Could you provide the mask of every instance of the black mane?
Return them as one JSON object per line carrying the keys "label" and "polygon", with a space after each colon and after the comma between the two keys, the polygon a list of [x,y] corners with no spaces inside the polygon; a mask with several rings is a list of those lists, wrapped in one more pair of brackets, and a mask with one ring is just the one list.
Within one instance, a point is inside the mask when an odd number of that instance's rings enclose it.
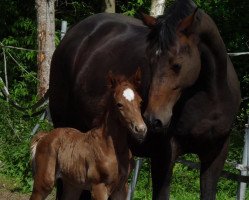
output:
{"label": "black mane", "polygon": [[[149,46],[149,51],[155,55],[164,52],[165,50],[169,50],[169,49],[174,43],[176,39],[176,29],[178,25],[181,20],[188,16],[195,10],[196,6],[194,2],[190,0],[176,0],[176,2],[167,10],[166,10],[164,15],[158,17],[156,23],[156,24],[152,29],[148,36]],[[155,52],[158,51],[160,52]]]}

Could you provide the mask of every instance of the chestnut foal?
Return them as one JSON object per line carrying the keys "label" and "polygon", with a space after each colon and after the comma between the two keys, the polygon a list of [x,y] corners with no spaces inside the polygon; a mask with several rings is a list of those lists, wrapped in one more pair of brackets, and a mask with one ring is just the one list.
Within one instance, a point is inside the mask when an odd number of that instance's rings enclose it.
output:
{"label": "chestnut foal", "polygon": [[63,181],[63,189],[62,200],[78,200],[82,190],[90,190],[93,199],[102,200],[107,200],[108,198],[120,200],[125,200],[127,195],[127,180],[132,167],[133,159],[127,143],[127,134],[130,134],[140,140],[144,138],[147,132],[147,128],[142,118],[140,108],[141,99],[135,89],[140,78],[140,70],[138,70],[130,82],[121,77],[114,78],[109,72],[109,79],[110,87],[106,96],[106,111],[102,117],[101,124],[99,127],[84,133],[72,128],[57,128],[48,133],[40,132],[33,138],[31,144],[32,162],[34,177],[33,191],[30,200],[41,200],[46,198],[53,188],[58,177]]}

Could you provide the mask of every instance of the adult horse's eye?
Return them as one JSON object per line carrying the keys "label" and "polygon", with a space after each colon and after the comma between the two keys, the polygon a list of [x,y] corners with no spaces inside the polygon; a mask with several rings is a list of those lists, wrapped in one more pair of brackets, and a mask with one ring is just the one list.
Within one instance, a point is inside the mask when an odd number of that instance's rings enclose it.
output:
{"label": "adult horse's eye", "polygon": [[119,109],[120,109],[124,106],[120,103],[118,103],[116,104]]}
{"label": "adult horse's eye", "polygon": [[173,64],[172,67],[171,67],[174,72],[177,73],[180,71],[181,67],[181,65],[179,64]]}

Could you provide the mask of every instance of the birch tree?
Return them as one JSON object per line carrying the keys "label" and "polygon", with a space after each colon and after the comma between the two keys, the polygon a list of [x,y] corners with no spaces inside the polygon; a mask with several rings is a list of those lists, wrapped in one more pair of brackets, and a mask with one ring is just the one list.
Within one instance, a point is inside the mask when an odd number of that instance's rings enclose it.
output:
{"label": "birch tree", "polygon": [[165,6],[166,0],[152,0],[151,2],[151,6],[150,15],[154,17],[156,17],[160,15],[163,15]]}
{"label": "birch tree", "polygon": [[115,0],[103,0],[103,6],[102,10],[105,12],[110,13],[115,13]]}
{"label": "birch tree", "polygon": [[41,97],[45,94],[48,89],[49,85],[49,80],[50,64],[53,52],[54,52],[55,46],[55,10],[54,6],[55,0],[36,0],[37,18],[37,29],[38,37],[37,35],[38,49],[39,51],[37,56],[38,72],[38,77],[39,81],[38,86],[38,96]]}

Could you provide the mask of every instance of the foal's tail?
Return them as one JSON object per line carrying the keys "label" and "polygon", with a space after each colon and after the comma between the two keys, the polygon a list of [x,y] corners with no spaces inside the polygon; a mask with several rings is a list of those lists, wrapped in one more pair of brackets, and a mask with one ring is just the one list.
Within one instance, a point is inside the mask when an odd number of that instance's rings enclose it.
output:
{"label": "foal's tail", "polygon": [[41,139],[42,138],[46,135],[48,134],[44,132],[40,132],[38,133],[32,138],[30,147],[31,155],[32,168],[33,174],[34,176],[35,170],[35,166],[34,157],[35,159],[37,145]]}

